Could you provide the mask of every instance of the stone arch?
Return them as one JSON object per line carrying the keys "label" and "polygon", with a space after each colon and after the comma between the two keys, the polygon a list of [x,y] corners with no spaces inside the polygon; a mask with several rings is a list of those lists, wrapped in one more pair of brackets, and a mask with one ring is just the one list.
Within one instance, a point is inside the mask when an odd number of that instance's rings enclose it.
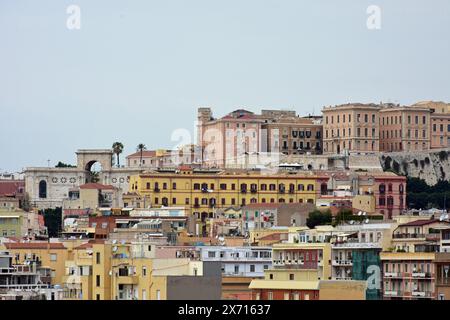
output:
{"label": "stone arch", "polygon": [[77,157],[77,165],[78,169],[86,171],[90,171],[91,167],[98,162],[101,166],[103,171],[111,171],[112,165],[113,153],[111,149],[85,149],[76,151]]}

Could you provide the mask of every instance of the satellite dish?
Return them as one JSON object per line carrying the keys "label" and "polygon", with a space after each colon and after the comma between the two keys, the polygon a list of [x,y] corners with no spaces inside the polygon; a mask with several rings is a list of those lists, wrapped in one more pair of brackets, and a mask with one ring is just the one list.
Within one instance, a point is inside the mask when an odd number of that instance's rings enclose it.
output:
{"label": "satellite dish", "polygon": [[117,240],[115,239],[111,241],[113,242],[111,243],[116,244],[117,242]]}
{"label": "satellite dish", "polygon": [[365,224],[369,223],[369,219],[365,219],[364,222]]}
{"label": "satellite dish", "polygon": [[118,246],[114,246],[112,249],[113,252],[116,252],[118,248],[116,247]]}
{"label": "satellite dish", "polygon": [[359,211],[358,214],[358,216],[361,216],[362,215],[362,211]]}
{"label": "satellite dish", "polygon": [[353,225],[355,221],[354,220],[350,220],[352,221],[349,221],[349,224]]}

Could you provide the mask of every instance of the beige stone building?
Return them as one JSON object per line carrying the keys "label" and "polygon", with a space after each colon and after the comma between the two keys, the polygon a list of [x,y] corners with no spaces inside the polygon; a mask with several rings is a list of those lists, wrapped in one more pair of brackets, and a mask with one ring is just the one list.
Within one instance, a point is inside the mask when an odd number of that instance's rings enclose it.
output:
{"label": "beige stone building", "polygon": [[323,150],[324,154],[341,154],[347,151],[352,152],[363,153],[378,152],[380,148],[379,143],[379,111],[382,107],[376,104],[368,104],[355,103],[342,105],[326,107],[322,110],[323,116],[323,130],[324,134],[323,141]]}
{"label": "beige stone building", "polygon": [[380,109],[380,151],[389,152],[412,151],[421,151],[430,149],[430,110],[427,108],[400,106],[393,106],[391,105]]}
{"label": "beige stone building", "polygon": [[326,107],[322,110],[323,114],[323,154],[341,154],[346,152],[355,153],[392,152],[415,151],[423,151],[438,148],[448,148],[450,144],[450,105],[442,102],[421,102],[408,107],[390,103],[384,104],[363,104],[357,103]]}
{"label": "beige stone building", "polygon": [[242,109],[236,110],[221,118],[214,118],[210,108],[198,108],[198,144],[202,151],[203,164],[212,167],[223,167],[237,158],[245,154],[265,152],[279,154],[321,153],[322,129],[320,117],[299,117],[294,111],[274,110],[262,110],[261,115]]}
{"label": "beige stone building", "polygon": [[426,108],[430,109],[430,148],[433,149],[450,148],[450,103],[439,102],[429,101],[421,102],[417,103],[412,107]]}

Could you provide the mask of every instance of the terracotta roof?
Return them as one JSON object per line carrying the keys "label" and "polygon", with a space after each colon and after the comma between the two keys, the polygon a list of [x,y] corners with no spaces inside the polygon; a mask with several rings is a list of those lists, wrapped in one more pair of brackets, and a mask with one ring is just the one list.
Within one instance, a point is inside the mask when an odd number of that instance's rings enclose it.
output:
{"label": "terracotta roof", "polygon": [[6,195],[13,196],[19,193],[19,188],[25,188],[25,184],[24,181],[0,181],[0,196],[4,196]]}
{"label": "terracotta roof", "polygon": [[258,238],[259,242],[261,240],[281,240],[282,233],[274,233],[272,234],[271,234]]}
{"label": "terracotta roof", "polygon": [[5,247],[8,249],[66,249],[62,243],[58,243],[38,242],[22,242],[18,243],[4,243]]}
{"label": "terracotta roof", "polygon": [[[432,219],[430,220],[417,220],[413,221],[403,224],[399,225],[399,227],[408,226],[422,226],[438,222],[445,222],[438,219]],[[447,223],[446,221],[445,223]]]}
{"label": "terracotta roof", "polygon": [[[145,157],[152,157],[156,156],[156,151],[154,150],[145,150],[142,152],[142,156]],[[138,152],[136,152],[125,157],[128,158],[135,157],[139,157],[140,159],[141,153],[139,150]]]}
{"label": "terracotta roof", "polygon": [[98,183],[88,183],[83,185],[82,186],[81,184],[80,189],[89,189],[106,190],[111,190],[116,189],[111,185],[105,185]]}
{"label": "terracotta roof", "polygon": [[93,244],[92,246],[92,243],[85,243],[81,245],[74,248],[76,250],[80,250],[90,248],[92,248]]}
{"label": "terracotta roof", "polygon": [[78,250],[79,250],[91,248],[93,247],[93,244],[104,244],[105,242],[106,241],[101,239],[97,239],[95,240],[91,240],[88,242],[78,246],[73,249]]}

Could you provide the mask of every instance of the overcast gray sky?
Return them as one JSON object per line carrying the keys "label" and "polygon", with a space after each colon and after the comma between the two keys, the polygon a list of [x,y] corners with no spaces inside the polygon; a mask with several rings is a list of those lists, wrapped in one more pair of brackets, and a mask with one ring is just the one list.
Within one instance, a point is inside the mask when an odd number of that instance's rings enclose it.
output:
{"label": "overcast gray sky", "polygon": [[[422,100],[450,100],[450,1],[446,0],[339,0],[147,0],[143,1],[81,0],[64,1],[44,0],[0,0],[0,171],[13,171],[28,166],[46,166],[49,158],[53,166],[59,160],[75,164],[76,148],[108,148],[117,139],[125,144],[125,153],[133,152],[138,143],[145,143],[148,148],[170,148],[176,143],[171,141],[172,130],[179,128],[193,129],[197,106],[211,106],[218,117],[241,106],[257,112],[262,108],[295,109],[299,114],[318,113],[322,106],[350,102],[371,102],[388,101],[407,104]],[[75,3],[81,10],[81,29],[71,31],[66,27],[67,7]],[[378,5],[381,9],[381,30],[369,30],[366,26],[368,5]]]}

